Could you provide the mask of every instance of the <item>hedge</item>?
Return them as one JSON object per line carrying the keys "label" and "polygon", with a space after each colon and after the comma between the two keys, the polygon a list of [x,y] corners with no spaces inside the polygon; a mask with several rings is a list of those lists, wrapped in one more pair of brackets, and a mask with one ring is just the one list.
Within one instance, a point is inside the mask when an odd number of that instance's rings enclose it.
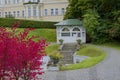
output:
{"label": "hedge", "polygon": [[0,18],[0,27],[11,27],[12,24],[18,21],[20,21],[21,22],[19,26],[19,28],[43,28],[54,29],[57,28],[53,25],[56,23],[58,22],[55,22],[43,21],[39,21],[25,20],[16,19],[4,18]]}

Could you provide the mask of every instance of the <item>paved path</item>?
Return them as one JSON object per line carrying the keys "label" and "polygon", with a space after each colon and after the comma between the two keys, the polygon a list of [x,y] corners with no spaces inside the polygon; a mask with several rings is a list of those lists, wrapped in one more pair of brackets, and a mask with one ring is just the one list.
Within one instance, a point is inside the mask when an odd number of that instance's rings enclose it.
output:
{"label": "paved path", "polygon": [[74,70],[66,71],[59,71],[57,72],[58,71],[49,72],[51,71],[47,72],[46,71],[45,78],[44,80],[120,80],[120,51],[119,51],[115,49],[103,47],[98,47],[100,48],[106,52],[107,54],[107,56],[105,60],[93,67],[85,69]]}

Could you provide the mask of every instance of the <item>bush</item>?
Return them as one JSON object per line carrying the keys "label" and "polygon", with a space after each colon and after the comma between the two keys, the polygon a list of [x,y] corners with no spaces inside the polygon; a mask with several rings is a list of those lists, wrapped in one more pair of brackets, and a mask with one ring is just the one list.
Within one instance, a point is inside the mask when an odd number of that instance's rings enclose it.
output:
{"label": "bush", "polygon": [[19,26],[19,28],[45,28],[53,29],[57,28],[53,25],[57,22],[55,22],[41,21],[36,21],[26,20],[12,19],[4,18],[0,18],[0,26],[5,27],[11,27],[12,24],[18,21],[22,21],[21,22]]}
{"label": "bush", "polygon": [[80,46],[81,43],[81,39],[78,39],[77,42]]}
{"label": "bush", "polygon": [[60,46],[61,45],[62,45],[64,40],[63,39],[59,39]]}

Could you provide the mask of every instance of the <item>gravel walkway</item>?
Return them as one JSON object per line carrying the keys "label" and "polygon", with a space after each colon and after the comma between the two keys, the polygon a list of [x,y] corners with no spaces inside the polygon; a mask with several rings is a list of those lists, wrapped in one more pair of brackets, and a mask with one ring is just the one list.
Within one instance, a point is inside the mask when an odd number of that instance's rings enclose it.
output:
{"label": "gravel walkway", "polygon": [[119,51],[115,49],[103,47],[98,47],[100,48],[106,52],[107,54],[107,56],[105,60],[93,67],[85,69],[74,70],[66,71],[58,71],[58,72],[56,71],[52,71],[54,72],[47,71],[45,75],[45,79],[43,80],[120,80],[120,51]]}

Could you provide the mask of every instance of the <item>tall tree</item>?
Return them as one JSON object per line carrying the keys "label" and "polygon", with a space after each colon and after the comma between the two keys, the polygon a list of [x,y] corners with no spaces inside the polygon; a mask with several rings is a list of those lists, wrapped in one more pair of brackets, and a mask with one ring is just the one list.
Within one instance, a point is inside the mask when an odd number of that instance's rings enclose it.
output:
{"label": "tall tree", "polygon": [[[120,39],[120,34],[119,32],[120,28],[119,24],[120,26],[120,0],[69,0],[69,5],[68,5],[66,13],[64,17],[65,19],[72,18],[77,18],[83,20],[84,24],[85,22],[84,27],[85,25],[89,33],[92,38],[92,39],[96,39],[94,40],[92,41],[98,42],[96,41],[100,42],[103,41],[101,42],[106,42],[109,40],[107,39],[111,40],[114,39],[119,41]],[[94,25],[94,29],[93,28],[93,24],[95,24],[97,22],[99,23],[99,25]],[[96,18],[96,14],[96,12],[99,17],[100,18]],[[105,37],[111,37],[111,39],[110,39]],[[90,33],[94,33],[94,35],[92,34]],[[96,21],[95,19],[97,19],[97,21]],[[91,32],[89,31],[90,29],[91,31]],[[94,20],[95,22],[92,21]],[[108,35],[110,36],[105,36]],[[100,39],[103,38],[105,39]],[[92,15],[91,13],[92,11]],[[96,35],[96,38],[95,37]]]}

